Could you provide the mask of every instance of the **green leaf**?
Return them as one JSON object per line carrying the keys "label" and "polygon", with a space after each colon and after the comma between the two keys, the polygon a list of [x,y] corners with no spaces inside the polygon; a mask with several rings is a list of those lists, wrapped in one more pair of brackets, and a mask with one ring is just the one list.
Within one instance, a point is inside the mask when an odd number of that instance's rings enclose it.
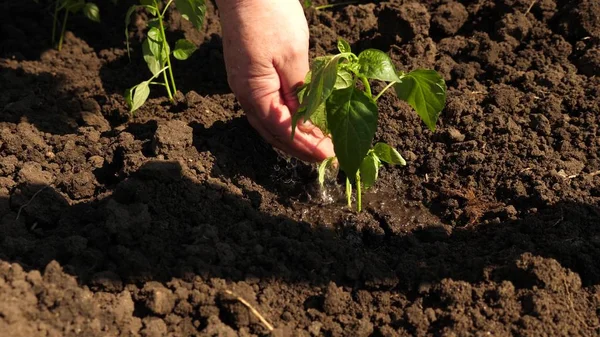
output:
{"label": "green leaf", "polygon": [[158,28],[152,27],[148,32],[146,39],[144,42],[148,44],[148,49],[151,55],[155,57],[157,60],[161,60],[162,39],[162,34],[161,36],[160,31]]}
{"label": "green leaf", "polygon": [[335,152],[341,168],[351,180],[354,180],[355,175],[361,164],[363,159],[369,150],[376,130],[378,117],[377,104],[365,93],[353,86],[348,88],[334,91],[326,102],[327,116],[327,122],[331,132]]}
{"label": "green leaf", "polygon": [[395,84],[394,88],[398,97],[406,102],[414,109],[431,131],[435,131],[436,124],[440,113],[445,106],[446,96],[446,85],[444,80],[435,70],[427,70],[419,69],[406,74],[401,78],[399,83]]}
{"label": "green leaf", "polygon": [[193,43],[185,39],[181,39],[176,42],[174,52],[173,50],[173,55],[176,59],[181,60],[185,60],[189,58],[197,49],[196,45]]}
{"label": "green leaf", "polygon": [[342,58],[347,57],[344,55],[338,55],[334,56],[329,56],[319,57],[314,60],[309,71],[305,77],[305,83],[298,92],[298,97],[300,105],[299,109],[292,117],[292,140],[295,134],[295,129],[298,122],[302,118],[306,121],[310,120],[325,134],[330,134],[329,130],[327,126],[327,120],[325,102],[334,89],[343,89],[353,85],[353,75],[348,71],[344,69],[338,69],[337,65]]}
{"label": "green leaf", "polygon": [[342,53],[349,53],[351,52],[351,48],[348,42],[343,39],[339,38],[341,39],[338,39],[337,46],[338,50]]}
{"label": "green leaf", "polygon": [[96,22],[100,22],[100,13],[99,9],[97,5],[93,3],[86,3],[84,7],[83,8],[83,14],[89,19]]}
{"label": "green leaf", "polygon": [[329,135],[330,131],[328,127],[326,109],[326,104],[322,103],[316,110],[310,118],[310,121],[323,132],[324,135]]}
{"label": "green leaf", "polygon": [[130,112],[132,113],[141,107],[146,101],[149,96],[150,91],[149,86],[149,81],[144,81],[129,90],[129,99],[126,98],[130,107]]}
{"label": "green leaf", "polygon": [[370,152],[364,158],[360,166],[361,181],[366,190],[367,189],[374,185],[378,177],[379,168],[381,164],[380,160],[374,153]]}
{"label": "green leaf", "polygon": [[168,43],[164,40],[159,28],[152,27],[148,32],[146,41],[148,42],[148,49],[153,56],[160,62],[160,68],[166,63],[170,53],[170,49]]}
{"label": "green leaf", "polygon": [[346,70],[342,69],[338,69],[336,80],[334,87],[334,89],[344,89],[349,87],[353,85],[354,83],[354,79],[353,74]]}
{"label": "green leaf", "polygon": [[333,161],[336,157],[330,157],[321,162],[318,167],[318,181],[321,187],[323,187],[325,179],[326,170],[328,166],[330,166]]}
{"label": "green leaf", "polygon": [[333,90],[337,80],[337,65],[342,56],[343,55],[335,55],[337,56],[322,57],[316,59],[311,70],[311,79],[306,89],[306,96],[301,105],[300,109],[306,109],[305,116],[306,119],[310,118],[320,105],[327,100]]}
{"label": "green leaf", "polygon": [[400,81],[394,66],[389,56],[385,53],[379,50],[373,49],[367,49],[359,54],[358,59],[359,69],[359,73],[370,79],[375,79],[389,82]]}
{"label": "green leaf", "polygon": [[[151,27],[147,33],[147,37],[155,42],[155,43],[160,44],[163,40],[162,35],[159,28],[155,27]],[[160,47],[156,46],[157,50],[160,50]]]}
{"label": "green leaf", "polygon": [[206,7],[205,0],[175,0],[175,4],[178,10],[181,14],[183,18],[190,21],[194,26],[197,30],[202,30],[206,11]]}
{"label": "green leaf", "polygon": [[352,193],[352,185],[349,177],[347,177],[346,180],[346,194],[347,204],[349,208],[351,207]]}
{"label": "green leaf", "polygon": [[387,144],[383,143],[378,143],[374,146],[373,151],[374,153],[380,160],[393,165],[402,165],[402,166],[406,165],[406,162],[402,156],[392,147]]}
{"label": "green leaf", "polygon": [[143,41],[142,46],[142,51],[144,59],[147,64],[149,69],[153,75],[155,75],[159,72],[162,67],[162,64],[158,58],[154,55],[152,49],[151,51],[150,43],[154,43],[148,38]]}

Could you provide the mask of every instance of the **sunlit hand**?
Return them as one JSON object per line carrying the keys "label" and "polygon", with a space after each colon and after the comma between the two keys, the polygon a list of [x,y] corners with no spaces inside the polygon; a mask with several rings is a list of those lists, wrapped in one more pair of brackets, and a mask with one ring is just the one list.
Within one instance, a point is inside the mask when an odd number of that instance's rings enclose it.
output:
{"label": "sunlit hand", "polygon": [[309,32],[307,22],[300,4],[298,0],[217,0],[221,18],[224,54],[229,84],[245,111],[250,123],[267,142],[293,156],[306,161],[318,161],[334,156],[333,146],[330,138],[324,136],[319,129],[307,124],[299,125],[293,141],[291,138],[291,115],[299,108],[295,90],[302,83],[309,68],[308,55]]}

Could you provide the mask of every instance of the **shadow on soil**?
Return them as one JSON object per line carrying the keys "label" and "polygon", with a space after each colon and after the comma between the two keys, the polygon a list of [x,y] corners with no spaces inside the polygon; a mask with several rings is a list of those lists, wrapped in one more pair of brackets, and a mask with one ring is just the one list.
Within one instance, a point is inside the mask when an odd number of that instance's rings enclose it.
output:
{"label": "shadow on soil", "polygon": [[43,269],[51,260],[56,260],[84,284],[109,284],[113,282],[141,282],[151,280],[165,281],[175,277],[190,279],[197,275],[207,278],[218,277],[233,281],[255,279],[279,279],[288,282],[335,283],[370,289],[394,290],[415,294],[435,282],[447,277],[470,282],[512,280],[517,287],[531,287],[534,277],[524,278],[514,262],[524,252],[556,259],[564,266],[580,274],[584,285],[600,285],[600,226],[600,209],[596,206],[565,203],[540,211],[537,215],[509,223],[465,229],[443,230],[438,226],[427,227],[402,235],[372,234],[351,229],[352,215],[346,222],[321,226],[258,211],[251,197],[243,192],[233,193],[223,185],[199,182],[184,173],[177,162],[148,162],[134,175],[118,184],[113,194],[97,201],[70,205],[64,197],[52,188],[33,184],[17,186],[9,199],[0,199],[0,208],[3,212],[0,236],[0,259],[21,264],[26,269]]}
{"label": "shadow on soil", "polygon": [[249,124],[245,116],[234,118],[228,121],[218,121],[207,127],[198,122],[190,125],[194,131],[193,145],[199,153],[210,152],[215,159],[210,175],[217,178],[233,179],[238,176],[247,177],[268,190],[279,195],[278,201],[282,204],[289,206],[291,201],[288,196],[306,195],[316,179],[315,169],[310,165],[293,158],[285,158],[276,154],[271,146],[261,138],[258,134]]}
{"label": "shadow on soil", "polygon": [[46,72],[38,74],[30,74],[21,69],[13,69],[0,66],[0,122],[5,122],[17,124],[21,121],[26,121],[36,126],[40,131],[55,134],[63,134],[74,133],[82,123],[81,105],[73,91],[63,89],[67,81],[65,77],[60,74],[56,75]]}

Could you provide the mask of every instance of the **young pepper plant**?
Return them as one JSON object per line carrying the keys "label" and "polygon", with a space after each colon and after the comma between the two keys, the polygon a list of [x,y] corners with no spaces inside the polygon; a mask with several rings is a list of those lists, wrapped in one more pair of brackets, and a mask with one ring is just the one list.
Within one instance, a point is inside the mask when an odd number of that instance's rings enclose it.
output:
{"label": "young pepper plant", "polygon": [[[55,0],[55,6],[53,18],[52,37],[52,44],[55,45],[58,51],[62,49],[67,22],[69,14],[76,14],[81,12],[90,20],[96,22],[100,22],[100,14],[98,6],[94,3],[90,2],[86,2],[83,0]],[[62,19],[61,30],[57,43],[57,36],[56,36],[58,27],[59,15],[62,11],[64,14]]]}
{"label": "young pepper plant", "polygon": [[[298,92],[300,107],[292,118],[292,139],[299,121],[310,121],[332,140],[336,157],[328,158],[318,166],[319,182],[323,184],[326,168],[337,160],[339,167],[346,175],[346,195],[349,208],[352,202],[352,186],[356,186],[357,212],[362,210],[362,188],[369,188],[376,182],[380,168],[384,162],[393,165],[406,165],[405,161],[396,149],[384,143],[372,144],[378,124],[378,112],[377,101],[388,89],[393,88],[398,98],[407,102],[417,113],[430,130],[434,132],[438,117],[445,104],[446,96],[446,85],[442,77],[433,70],[418,69],[407,73],[397,71],[389,56],[380,50],[368,49],[357,55],[352,52],[349,44],[341,38],[338,42],[338,54],[316,58]],[[370,80],[388,82],[383,90],[376,95],[372,94]],[[362,89],[356,84],[362,82]]]}
{"label": "young pepper plant", "polygon": [[[135,5],[129,8],[125,18],[127,51],[130,58],[129,33],[129,26],[132,13],[139,8],[145,9],[153,18],[148,21],[148,30],[145,39],[142,43],[142,54],[152,75],[150,79],[142,82],[127,90],[125,95],[131,114],[144,104],[150,93],[150,85],[164,86],[170,101],[174,103],[174,96],[177,91],[171,61],[171,56],[178,60],[187,60],[197,48],[193,43],[185,39],[178,39],[172,51],[166,37],[164,19],[168,8],[174,3],[183,18],[191,22],[197,30],[202,30],[206,9],[205,0],[169,0],[163,8],[160,0],[140,0],[140,5]],[[154,81],[162,75],[162,82]]]}

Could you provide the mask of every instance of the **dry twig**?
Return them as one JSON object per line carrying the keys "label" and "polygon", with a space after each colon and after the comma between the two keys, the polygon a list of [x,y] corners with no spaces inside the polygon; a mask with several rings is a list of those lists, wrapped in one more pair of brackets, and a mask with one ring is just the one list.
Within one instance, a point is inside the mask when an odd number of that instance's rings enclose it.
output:
{"label": "dry twig", "polygon": [[535,4],[537,1],[538,0],[533,0],[528,8],[524,14],[525,15],[526,15],[530,12],[532,8]]}
{"label": "dry twig", "polygon": [[50,185],[46,185],[38,190],[38,192],[37,190],[28,202],[27,202],[19,208],[15,221],[18,220],[23,209],[29,205],[36,197],[36,196],[49,186]]}
{"label": "dry twig", "polygon": [[263,324],[269,331],[273,331],[274,329],[272,325],[248,302],[244,299],[229,290],[225,290],[225,294],[226,293],[234,297],[240,302],[248,308]]}

